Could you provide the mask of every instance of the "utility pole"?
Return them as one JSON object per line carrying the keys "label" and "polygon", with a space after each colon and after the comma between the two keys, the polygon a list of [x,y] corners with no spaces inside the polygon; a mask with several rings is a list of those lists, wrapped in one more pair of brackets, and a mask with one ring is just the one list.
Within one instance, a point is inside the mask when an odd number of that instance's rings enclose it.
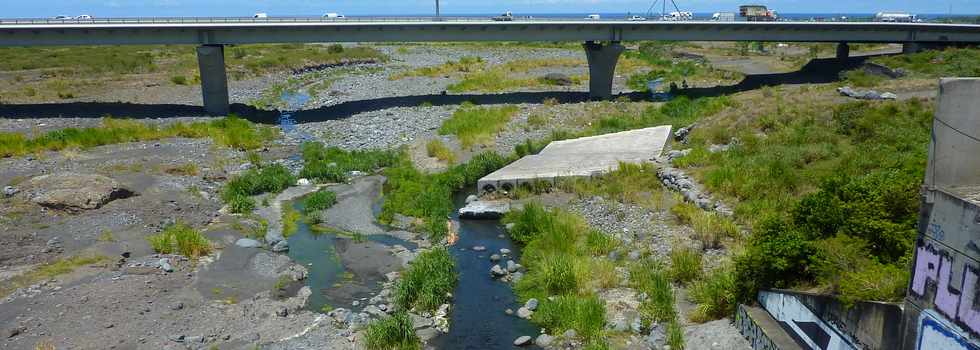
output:
{"label": "utility pole", "polygon": [[440,10],[440,4],[439,0],[435,0],[436,8],[436,17],[441,17]]}

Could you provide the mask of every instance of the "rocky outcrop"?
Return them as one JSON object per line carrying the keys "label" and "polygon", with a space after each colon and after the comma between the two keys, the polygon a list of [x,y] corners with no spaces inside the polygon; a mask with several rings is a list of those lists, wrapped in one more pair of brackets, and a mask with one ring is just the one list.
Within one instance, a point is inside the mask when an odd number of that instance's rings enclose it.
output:
{"label": "rocky outcrop", "polygon": [[105,176],[94,174],[86,174],[67,172],[38,176],[29,181],[31,202],[51,209],[62,210],[75,213],[86,210],[97,209],[114,200],[126,198],[133,196],[134,192],[126,188],[115,180]]}

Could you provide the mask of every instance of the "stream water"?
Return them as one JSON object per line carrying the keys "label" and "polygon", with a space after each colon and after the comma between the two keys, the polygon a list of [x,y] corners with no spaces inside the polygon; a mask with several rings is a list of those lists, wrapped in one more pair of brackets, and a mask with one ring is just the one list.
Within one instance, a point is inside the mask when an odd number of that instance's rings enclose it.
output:
{"label": "stream water", "polygon": [[[502,259],[501,264],[508,259],[517,261],[520,255],[520,250],[508,237],[499,221],[495,220],[462,220],[455,214],[451,218],[459,224],[459,240],[451,250],[456,260],[459,274],[459,282],[454,294],[454,303],[450,319],[450,332],[433,340],[433,345],[440,349],[511,349],[516,338],[526,335],[534,337],[539,334],[539,330],[528,321],[505,313],[508,308],[516,312],[520,305],[510,285],[491,278],[489,272],[493,264],[488,257],[495,253],[499,253],[501,248],[511,249],[509,256]],[[460,193],[454,198],[457,208],[464,205],[466,194]],[[479,252],[472,249],[475,245],[486,247],[485,251]]]}

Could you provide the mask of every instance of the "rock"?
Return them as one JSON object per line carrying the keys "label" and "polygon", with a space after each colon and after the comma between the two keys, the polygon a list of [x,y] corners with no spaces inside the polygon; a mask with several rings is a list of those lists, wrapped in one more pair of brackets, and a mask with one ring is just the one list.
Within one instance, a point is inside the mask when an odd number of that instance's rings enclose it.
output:
{"label": "rock", "polygon": [[479,197],[471,194],[472,195],[467,196],[465,200],[465,203],[468,204],[479,200]]}
{"label": "rock", "polygon": [[501,248],[500,250],[500,254],[505,255],[507,255],[511,253],[511,250],[506,248]]}
{"label": "rock", "polygon": [[695,123],[683,128],[678,129],[674,134],[675,140],[681,142],[686,143],[687,136],[691,133],[690,132],[698,125]]}
{"label": "rock", "polygon": [[467,205],[459,210],[459,217],[465,219],[482,219],[493,220],[500,219],[504,215],[510,211],[510,202],[506,200],[485,201],[479,200],[467,204]]}
{"label": "rock", "polygon": [[886,92],[881,94],[881,98],[883,99],[890,100],[895,100],[899,97],[896,94],[888,92]]}
{"label": "rock", "polygon": [[410,319],[412,320],[413,329],[417,330],[429,327],[431,327],[433,324],[432,320],[409,312]]}
{"label": "rock", "polygon": [[574,329],[570,329],[566,331],[565,331],[563,335],[564,338],[575,338],[577,335],[576,331]]}
{"label": "rock", "polygon": [[672,160],[684,157],[688,155],[692,152],[692,149],[687,149],[683,150],[672,150],[668,152],[667,153],[667,160]]}
{"label": "rock", "polygon": [[520,281],[523,277],[523,273],[521,272],[516,272],[510,275],[511,282],[516,283]]}
{"label": "rock", "polygon": [[285,240],[281,240],[276,243],[271,249],[274,252],[284,252],[289,250],[288,242]]}
{"label": "rock", "polygon": [[183,339],[185,343],[203,343],[205,338],[202,336],[188,336]]}
{"label": "rock", "polygon": [[517,310],[517,316],[523,319],[530,319],[533,313],[533,312],[525,307],[522,307]]}
{"label": "rock", "polygon": [[15,327],[7,331],[7,338],[13,338],[23,333],[27,330],[25,326],[18,326],[20,327]]}
{"label": "rock", "polygon": [[514,340],[513,345],[518,346],[522,346],[526,345],[530,342],[532,338],[529,336],[521,336]]}
{"label": "rock", "polygon": [[505,310],[505,314],[508,315],[513,315],[514,313],[512,309],[509,308]]}
{"label": "rock", "polygon": [[33,178],[28,182],[32,192],[31,201],[39,205],[52,209],[73,212],[96,209],[114,200],[126,198],[133,196],[134,192],[124,187],[116,181],[108,177],[94,174],[85,174],[66,172],[44,175]]}
{"label": "rock", "polygon": [[843,96],[849,97],[857,99],[874,100],[897,99],[897,95],[893,93],[880,93],[874,90],[862,91],[855,90],[850,87],[847,86],[838,88],[838,92]]}
{"label": "rock", "polygon": [[553,337],[547,334],[540,334],[535,340],[535,344],[541,347],[546,347],[550,345],[553,341]]}
{"label": "rock", "polygon": [[183,309],[184,305],[182,302],[178,302],[171,305],[171,310],[173,310],[175,311]]}
{"label": "rock", "polygon": [[569,86],[574,83],[572,79],[568,76],[564,74],[560,73],[548,73],[542,78],[547,84],[561,86]]}
{"label": "rock", "polygon": [[158,268],[166,272],[172,272],[175,270],[174,269],[170,262],[169,258],[163,258],[158,261]]}
{"label": "rock", "polygon": [[628,254],[628,259],[632,261],[635,261],[640,259],[642,255],[640,251],[639,251],[633,250],[635,251],[630,251]]}
{"label": "rock", "polygon": [[490,271],[492,277],[500,277],[505,275],[508,273],[499,265],[493,265],[493,266]]}
{"label": "rock", "polygon": [[375,316],[382,317],[386,315],[386,313],[378,307],[373,305],[370,305],[364,308],[364,312]]}
{"label": "rock", "polygon": [[627,321],[623,318],[617,318],[610,321],[607,326],[611,329],[618,332],[624,332],[629,329],[629,325]]}
{"label": "rock", "polygon": [[288,308],[286,307],[281,307],[276,311],[276,315],[280,317],[284,317],[288,316],[289,312]]}
{"label": "rock", "polygon": [[630,324],[630,330],[635,333],[640,334],[642,330],[642,323],[640,318],[636,316]]}
{"label": "rock", "polygon": [[610,251],[606,258],[610,260],[611,261],[617,261],[621,258],[621,254],[617,251],[613,250],[615,251]]}
{"label": "rock", "polygon": [[10,186],[7,186],[3,187],[3,195],[6,197],[11,197],[15,195],[20,192],[20,190],[14,187]]}
{"label": "rock", "polygon": [[524,307],[531,311],[535,311],[539,304],[539,301],[535,298],[531,298],[525,303]]}
{"label": "rock", "polygon": [[308,179],[302,178],[297,180],[297,186],[307,186],[312,185],[312,182]]}
{"label": "rock", "polygon": [[515,224],[513,223],[509,223],[505,225],[505,230],[510,231],[515,227]]}
{"label": "rock", "polygon": [[651,323],[651,329],[648,335],[645,340],[652,348],[657,349],[661,349],[666,343],[666,328],[658,323]]}
{"label": "rock", "polygon": [[486,250],[486,247],[484,246],[475,246],[471,249],[474,251],[481,252]]}
{"label": "rock", "polygon": [[416,335],[419,337],[422,342],[427,342],[432,339],[433,339],[439,335],[439,331],[434,328],[424,328],[416,331]]}
{"label": "rock", "polygon": [[516,272],[522,267],[521,265],[516,263],[512,260],[508,260],[506,264],[507,267],[507,271],[511,273]]}
{"label": "rock", "polygon": [[258,248],[262,246],[261,242],[258,241],[253,239],[246,238],[242,238],[238,240],[237,240],[235,244],[240,247],[247,248]]}
{"label": "rock", "polygon": [[501,256],[498,254],[492,254],[490,257],[490,261],[495,262],[499,262],[497,261],[501,260]]}

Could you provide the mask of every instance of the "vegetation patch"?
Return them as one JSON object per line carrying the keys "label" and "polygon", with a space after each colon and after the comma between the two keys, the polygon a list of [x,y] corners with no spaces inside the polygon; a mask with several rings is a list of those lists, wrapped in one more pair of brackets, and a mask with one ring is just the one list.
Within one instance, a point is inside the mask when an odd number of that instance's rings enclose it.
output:
{"label": "vegetation patch", "polygon": [[278,164],[263,166],[251,169],[229,181],[221,191],[221,199],[231,206],[232,212],[239,213],[249,213],[256,206],[251,196],[267,193],[279,193],[296,182],[295,178],[284,165]]}
{"label": "vegetation patch", "polygon": [[732,316],[738,303],[735,292],[735,274],[729,266],[725,266],[714,270],[704,277],[697,280],[689,286],[688,293],[688,298],[693,302],[697,304],[697,309],[688,317],[695,322],[706,322]]}
{"label": "vegetation patch", "polygon": [[980,60],[980,49],[974,48],[948,48],[944,50],[928,50],[917,53],[875,57],[871,61],[895,69],[904,69],[914,77],[932,78],[951,77],[973,77],[980,76],[980,68],[977,64]]}
{"label": "vegetation patch", "polygon": [[370,173],[394,164],[398,157],[398,152],[385,150],[346,151],[336,147],[327,147],[318,142],[307,142],[302,145],[302,154],[304,162],[304,166],[299,176],[319,183],[344,182],[348,180],[350,172],[355,171]]}
{"label": "vegetation patch", "polygon": [[387,178],[384,188],[385,198],[380,217],[382,222],[391,222],[396,213],[422,219],[424,223],[424,229],[433,240],[439,241],[448,234],[447,219],[454,209],[452,198],[454,192],[513,161],[513,158],[506,158],[492,152],[485,152],[474,157],[467,163],[453,166],[443,173],[433,174],[426,174],[416,169],[407,155],[402,155],[396,164],[386,169],[384,173]]}
{"label": "vegetation patch", "polygon": [[[585,65],[585,61],[574,59],[528,59],[510,61],[505,63],[491,66],[480,65],[478,69],[466,73],[460,82],[448,86],[447,90],[454,93],[465,92],[499,92],[522,88],[538,88],[553,85],[553,81],[530,75],[532,70],[539,69],[561,67],[573,67]],[[571,84],[579,84],[589,79],[586,75],[569,76]]]}
{"label": "vegetation patch", "polygon": [[399,312],[387,317],[378,319],[367,325],[365,332],[365,344],[368,350],[416,350],[421,349],[421,344],[420,340],[415,333],[411,320],[407,313],[403,312]]}
{"label": "vegetation patch", "polygon": [[449,76],[455,74],[474,72],[482,70],[485,64],[481,57],[473,56],[465,56],[456,61],[449,61],[443,64],[435,66],[423,67],[395,74],[390,77],[391,80],[397,80],[409,77],[426,77],[433,78]]}
{"label": "vegetation patch", "polygon": [[284,237],[288,237],[297,231],[298,227],[298,222],[300,221],[301,217],[300,213],[294,209],[291,205],[285,205],[282,209],[282,223],[283,231],[282,233]]}
{"label": "vegetation patch", "polygon": [[17,289],[29,286],[39,282],[72,272],[80,267],[108,262],[109,258],[101,255],[86,255],[84,256],[75,256],[56,260],[39,266],[26,273],[13,277],[0,285],[0,298],[8,296]]}
{"label": "vegetation patch", "polygon": [[207,255],[211,253],[213,249],[213,245],[203,234],[186,224],[178,222],[167,227],[159,234],[147,236],[147,240],[150,244],[153,250],[162,254],[177,254],[185,256],[192,259],[196,259],[201,256]]}
{"label": "vegetation patch", "polygon": [[235,116],[214,120],[216,121],[187,123],[176,122],[163,126],[124,119],[104,118],[100,127],[86,128],[67,128],[48,132],[42,135],[31,138],[19,133],[0,132],[0,157],[8,157],[39,153],[43,151],[58,151],[68,149],[86,149],[99,146],[129,142],[150,141],[173,137],[198,138],[210,138],[222,146],[239,149],[253,149],[261,147],[265,141],[278,137],[275,128],[258,126]]}
{"label": "vegetation patch", "polygon": [[455,163],[456,157],[455,153],[440,140],[438,139],[433,139],[426,144],[427,155],[438,159],[449,164]]}
{"label": "vegetation patch", "polygon": [[649,70],[631,75],[627,83],[630,88],[639,91],[648,91],[647,81],[662,79],[665,86],[670,84],[683,85],[684,82],[709,81],[716,84],[720,81],[735,82],[745,77],[738,73],[716,69],[706,62],[701,60],[695,60],[684,58],[673,58],[672,48],[678,43],[659,41],[642,42],[637,50],[632,50],[624,52],[624,62],[634,61],[639,62]]}
{"label": "vegetation patch", "polygon": [[394,292],[396,304],[403,310],[434,311],[441,305],[449,301],[447,294],[453,291],[457,282],[457,275],[455,261],[446,248],[436,248],[422,253],[413,261],[408,270],[403,272]]}
{"label": "vegetation patch", "polygon": [[456,135],[464,149],[479,144],[489,144],[494,138],[507,124],[518,111],[518,107],[514,106],[492,107],[478,107],[465,102],[451,117],[442,124],[438,131],[440,135]]}
{"label": "vegetation patch", "polygon": [[307,215],[311,215],[317,212],[328,209],[337,203],[337,197],[335,192],[325,189],[321,189],[306,197],[303,203],[303,212]]}

